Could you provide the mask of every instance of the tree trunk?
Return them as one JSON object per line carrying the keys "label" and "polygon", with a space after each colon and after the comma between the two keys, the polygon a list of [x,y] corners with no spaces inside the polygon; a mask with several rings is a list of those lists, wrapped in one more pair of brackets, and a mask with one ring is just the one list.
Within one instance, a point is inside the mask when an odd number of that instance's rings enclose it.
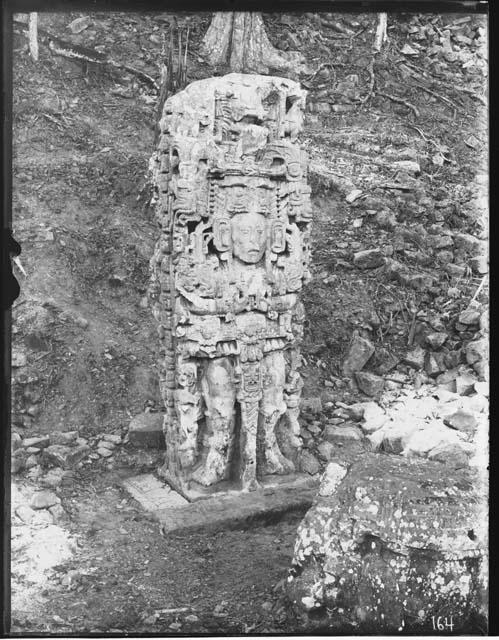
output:
{"label": "tree trunk", "polygon": [[270,68],[299,71],[305,59],[299,52],[281,52],[274,48],[267,35],[261,14],[256,12],[217,12],[214,16],[202,43],[202,52],[212,65],[229,64],[231,71],[240,72],[267,73]]}

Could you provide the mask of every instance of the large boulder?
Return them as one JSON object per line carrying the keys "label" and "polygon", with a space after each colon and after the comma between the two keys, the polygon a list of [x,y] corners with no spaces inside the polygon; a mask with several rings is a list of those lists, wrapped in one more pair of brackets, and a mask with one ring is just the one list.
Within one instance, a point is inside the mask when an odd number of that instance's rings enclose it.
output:
{"label": "large boulder", "polygon": [[432,632],[434,621],[453,623],[455,631],[466,626],[470,619],[485,608],[485,589],[482,568],[486,546],[486,503],[480,496],[479,482],[469,469],[445,469],[437,462],[407,459],[387,454],[366,453],[332,483],[326,469],[317,498],[298,529],[292,568],[287,580],[286,592],[296,611],[324,629],[366,629],[371,634],[380,631],[400,631],[414,628],[422,632]]}

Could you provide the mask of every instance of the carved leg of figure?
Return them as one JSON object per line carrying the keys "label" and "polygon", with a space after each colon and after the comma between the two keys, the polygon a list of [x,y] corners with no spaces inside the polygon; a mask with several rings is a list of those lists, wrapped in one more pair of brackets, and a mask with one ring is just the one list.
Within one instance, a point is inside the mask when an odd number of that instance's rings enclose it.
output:
{"label": "carved leg of figure", "polygon": [[241,429],[240,444],[242,475],[241,473],[242,487],[243,491],[253,491],[261,487],[256,478],[257,437],[259,400],[255,400],[240,401],[241,411],[241,423],[244,427]]}
{"label": "carved leg of figure", "polygon": [[266,355],[262,361],[263,373],[263,396],[261,406],[261,420],[263,429],[265,461],[263,468],[264,474],[281,474],[290,473],[295,470],[294,464],[283,455],[279,448],[276,437],[276,425],[286,411],[286,405],[283,398],[285,379],[285,361],[283,352],[275,351]]}
{"label": "carved leg of figure", "polygon": [[234,434],[234,417],[235,389],[233,381],[232,364],[228,358],[219,358],[209,362],[206,368],[205,374],[201,382],[206,408],[206,427],[203,439],[204,451],[199,465],[192,475],[193,480],[205,486],[209,486],[226,478],[229,470],[229,455]]}

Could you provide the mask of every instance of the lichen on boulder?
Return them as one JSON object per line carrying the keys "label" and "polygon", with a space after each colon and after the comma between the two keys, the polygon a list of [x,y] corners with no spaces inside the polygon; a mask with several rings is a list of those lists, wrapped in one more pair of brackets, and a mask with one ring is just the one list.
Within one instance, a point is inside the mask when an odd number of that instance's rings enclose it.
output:
{"label": "lichen on boulder", "polygon": [[367,453],[349,468],[340,482],[334,483],[332,491],[327,490],[328,477],[325,472],[319,495],[298,528],[292,568],[287,579],[286,592],[295,610],[325,628],[368,627],[370,634],[380,630],[400,631],[416,627],[428,632],[437,618],[443,616],[454,625],[454,630],[465,627],[471,616],[482,611],[486,604],[483,567],[486,550],[486,507],[480,497],[484,493],[479,480],[470,469],[446,470],[438,463],[384,454]]}

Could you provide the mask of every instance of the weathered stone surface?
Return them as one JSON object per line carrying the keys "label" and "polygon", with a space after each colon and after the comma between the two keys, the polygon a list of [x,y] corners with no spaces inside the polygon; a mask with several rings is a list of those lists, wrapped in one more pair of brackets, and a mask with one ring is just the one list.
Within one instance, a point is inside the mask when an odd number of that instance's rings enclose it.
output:
{"label": "weathered stone surface", "polygon": [[466,396],[474,392],[474,386],[476,381],[474,377],[468,374],[455,375],[455,390],[459,395]]}
{"label": "weathered stone surface", "polygon": [[117,434],[103,434],[102,436],[102,440],[105,441],[112,443],[113,445],[117,445],[121,444],[122,440],[122,439],[121,435]]}
{"label": "weathered stone surface", "polygon": [[479,324],[480,316],[480,311],[475,308],[468,308],[459,314],[458,322],[464,325],[470,326],[474,326]]}
{"label": "weathered stone surface", "polygon": [[102,447],[98,447],[96,451],[99,456],[106,458],[110,457],[113,455],[113,451],[111,449]]}
{"label": "weathered stone surface", "polygon": [[[160,125],[161,135],[154,161],[154,176],[158,198],[157,216],[162,232],[151,261],[152,273],[149,298],[162,343],[161,390],[165,405],[166,461],[164,471],[174,486],[188,493],[191,483],[214,488],[226,480],[241,481],[245,490],[257,490],[260,479],[267,475],[285,475],[293,471],[300,448],[298,417],[302,383],[298,369],[300,361],[298,342],[303,329],[304,310],[299,298],[303,283],[309,279],[310,189],[307,184],[307,158],[297,139],[301,129],[306,95],[297,82],[271,76],[234,74],[197,81],[166,100]],[[261,447],[257,447],[257,430],[262,433]]]}
{"label": "weathered stone surface", "polygon": [[384,379],[372,373],[360,371],[355,373],[355,379],[361,391],[367,395],[373,397],[378,397],[382,394],[384,387]]}
{"label": "weathered stone surface", "polygon": [[154,413],[141,413],[133,418],[130,423],[128,432],[130,444],[135,447],[144,448],[165,449],[165,442],[163,430],[164,414]]}
{"label": "weathered stone surface", "polygon": [[465,350],[466,359],[467,363],[473,365],[477,362],[488,359],[488,341],[485,337],[475,340],[471,341],[466,345]]}
{"label": "weathered stone surface", "polygon": [[86,457],[90,451],[90,447],[85,445],[74,447],[70,447],[63,445],[51,445],[44,449],[41,455],[41,460],[43,464],[51,464],[66,469],[74,466]]}
{"label": "weathered stone surface", "polygon": [[321,478],[318,495],[324,497],[332,495],[347,473],[347,467],[335,462],[330,462],[327,466]]}
{"label": "weathered stone surface", "polygon": [[22,444],[24,448],[33,447],[44,448],[50,445],[50,440],[49,436],[34,436],[36,437],[31,437],[23,439]]}
{"label": "weathered stone surface", "polygon": [[361,425],[362,430],[368,433],[371,433],[381,427],[388,419],[388,417],[383,409],[375,402],[364,403],[363,423]]}
{"label": "weathered stone surface", "polygon": [[473,433],[476,429],[478,423],[477,420],[473,414],[463,410],[459,410],[444,419],[444,423],[450,427],[459,431],[462,431],[468,434]]}
{"label": "weathered stone surface", "polygon": [[50,434],[50,445],[71,445],[76,442],[79,435],[78,431],[71,431],[67,432],[55,431]]}
{"label": "weathered stone surface", "polygon": [[247,528],[249,524],[257,523],[274,522],[280,517],[291,512],[303,513],[311,505],[316,489],[317,482],[309,477],[308,484],[300,484],[287,487],[274,486],[236,495],[217,495],[182,506],[174,508],[169,507],[155,511],[154,515],[159,521],[164,534],[180,531],[191,531],[202,530],[203,533],[216,531],[222,528],[227,529]]}
{"label": "weathered stone surface", "polygon": [[333,444],[327,440],[320,443],[317,448],[317,452],[320,458],[329,462],[334,455],[336,450]]}
{"label": "weathered stone surface", "polygon": [[361,269],[370,269],[379,267],[385,264],[385,258],[383,254],[380,249],[372,249],[360,251],[354,254],[353,261],[354,265]]}
{"label": "weathered stone surface", "polygon": [[425,350],[419,346],[407,353],[403,360],[405,364],[417,370],[421,370],[424,366],[425,356]]}
{"label": "weathered stone surface", "polygon": [[23,446],[21,436],[16,432],[12,432],[11,437],[11,451],[13,452],[19,449]]}
{"label": "weathered stone surface", "polygon": [[428,345],[431,349],[438,349],[442,347],[446,341],[448,337],[446,333],[442,332],[432,332],[426,336],[426,341]]}
{"label": "weathered stone surface", "polygon": [[316,475],[320,470],[320,466],[319,462],[315,456],[311,452],[306,450],[302,450],[300,454],[299,465],[300,470],[311,475]]}
{"label": "weathered stone surface", "polygon": [[358,426],[353,424],[347,424],[337,425],[327,424],[324,433],[324,439],[329,442],[338,444],[339,443],[344,444],[353,441],[360,441],[363,437],[362,429]]}
{"label": "weathered stone surface", "polygon": [[47,509],[50,507],[60,503],[60,498],[56,494],[51,491],[45,490],[35,492],[31,500],[30,505],[31,508],[36,510],[41,509]]}
{"label": "weathered stone surface", "polygon": [[35,514],[35,511],[29,507],[25,505],[20,505],[15,511],[16,515],[26,524],[30,524]]}
{"label": "weathered stone surface", "polygon": [[374,345],[367,339],[355,333],[347,356],[342,365],[343,376],[349,376],[353,373],[361,370],[372,356],[375,350]]}
{"label": "weathered stone surface", "polygon": [[445,360],[444,354],[437,352],[427,352],[425,358],[425,370],[428,376],[435,378],[445,371],[446,371]]}
{"label": "weathered stone surface", "polygon": [[428,459],[441,462],[455,468],[462,468],[467,466],[469,461],[468,455],[460,444],[456,443],[441,443],[428,452]]}
{"label": "weathered stone surface", "polygon": [[322,413],[323,409],[321,397],[317,396],[318,397],[302,398],[300,403],[301,411],[306,412],[316,415]]}
{"label": "weathered stone surface", "polygon": [[367,454],[352,466],[330,495],[317,497],[298,529],[293,562],[286,586],[288,597],[301,613],[314,612],[314,618],[321,627],[338,628],[349,624],[372,633],[401,631],[409,625],[431,632],[432,618],[444,611],[460,625],[465,625],[469,616],[482,606],[483,580],[481,566],[486,550],[485,541],[487,526],[482,515],[485,506],[476,489],[476,479],[469,469],[447,469],[443,474],[440,462],[410,461],[398,456]]}
{"label": "weathered stone surface", "polygon": [[40,478],[39,482],[42,487],[55,488],[61,485],[64,474],[64,470],[58,467],[52,469],[49,469],[44,476]]}
{"label": "weathered stone surface", "polygon": [[173,490],[167,485],[151,474],[145,474],[126,479],[123,483],[125,488],[141,505],[146,511],[153,511],[186,505],[189,503],[185,498]]}

